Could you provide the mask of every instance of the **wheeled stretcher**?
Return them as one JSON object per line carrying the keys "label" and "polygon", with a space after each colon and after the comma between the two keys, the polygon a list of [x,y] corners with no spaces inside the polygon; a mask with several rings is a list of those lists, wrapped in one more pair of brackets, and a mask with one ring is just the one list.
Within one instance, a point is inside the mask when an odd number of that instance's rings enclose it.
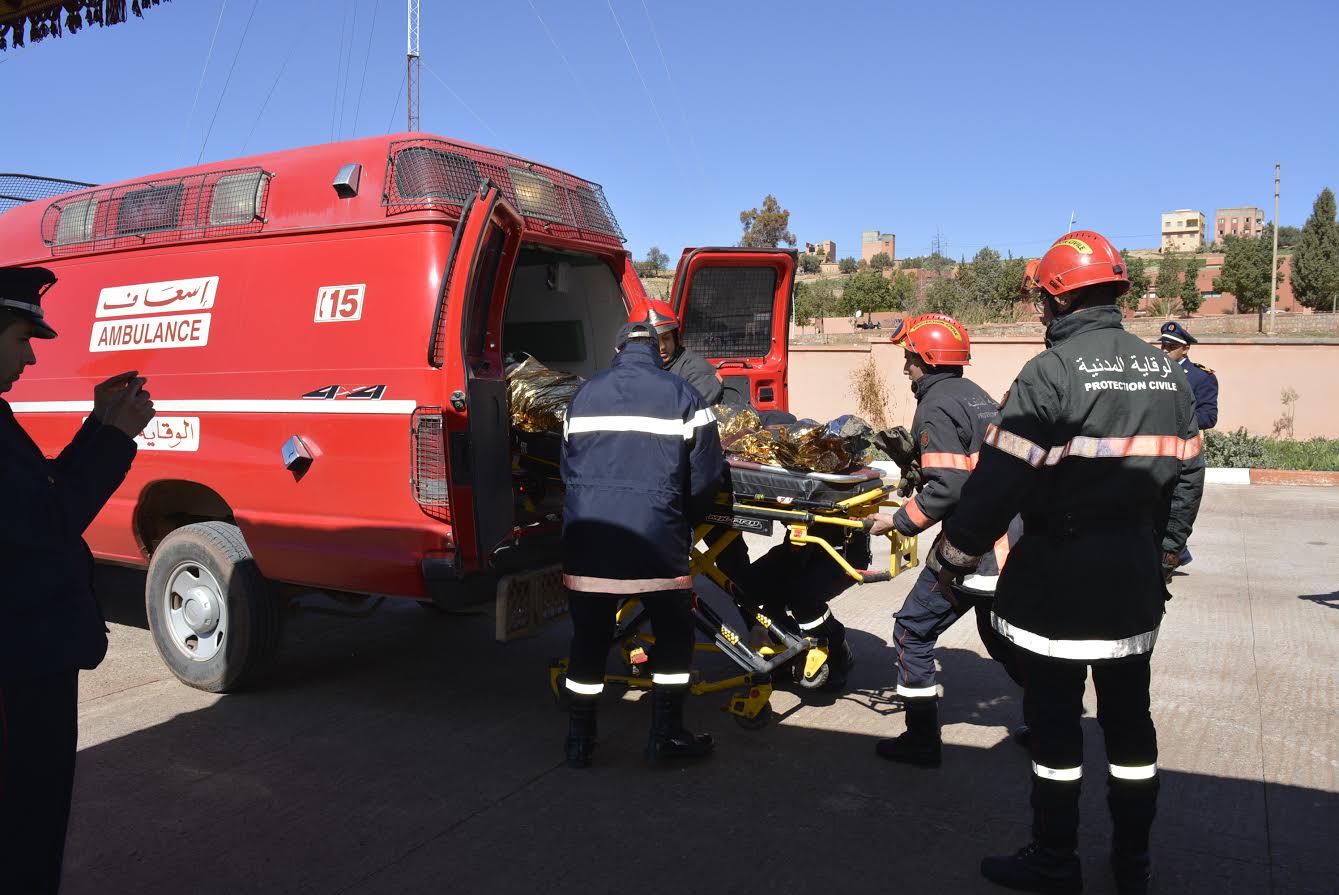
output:
{"label": "wheeled stretcher", "polygon": [[[826,539],[815,533],[824,527],[867,532],[880,508],[901,506],[893,484],[885,484],[877,470],[865,468],[842,474],[803,473],[731,458],[729,487],[718,497],[718,506],[695,531],[690,564],[691,575],[704,575],[733,598],[745,617],[768,633],[768,644],[754,648],[707,602],[694,599],[695,624],[706,639],[695,644],[695,651],[725,654],[743,673],[717,678],[705,678],[695,668],[690,690],[695,695],[728,691],[730,697],[724,707],[744,728],[763,728],[771,718],[770,698],[776,673],[790,673],[801,688],[821,687],[830,673],[826,640],[806,635],[788,618],[770,618],[717,563],[726,549],[745,532],[771,536],[777,523],[785,524],[787,541],[796,545],[811,545],[822,552],[858,585],[887,581],[918,564],[916,540],[890,531],[891,553],[888,569],[857,569]],[[654,634],[645,630],[648,614],[639,601],[630,598],[619,607],[614,641],[620,651],[626,673],[607,675],[605,681],[638,688],[651,688],[649,652],[655,645]],[[558,697],[569,660],[561,659],[551,664],[549,683]]]}

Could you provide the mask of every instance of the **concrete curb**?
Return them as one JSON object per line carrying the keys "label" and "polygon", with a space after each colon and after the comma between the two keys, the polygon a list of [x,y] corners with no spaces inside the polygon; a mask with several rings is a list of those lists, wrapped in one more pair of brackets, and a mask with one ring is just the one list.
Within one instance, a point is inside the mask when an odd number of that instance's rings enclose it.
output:
{"label": "concrete curb", "polygon": [[[1207,468],[1205,480],[1206,484],[1249,485],[1334,486],[1339,486],[1339,471],[1277,470],[1242,468]],[[869,466],[879,469],[886,477],[900,477],[900,468],[892,461],[874,461]]]}

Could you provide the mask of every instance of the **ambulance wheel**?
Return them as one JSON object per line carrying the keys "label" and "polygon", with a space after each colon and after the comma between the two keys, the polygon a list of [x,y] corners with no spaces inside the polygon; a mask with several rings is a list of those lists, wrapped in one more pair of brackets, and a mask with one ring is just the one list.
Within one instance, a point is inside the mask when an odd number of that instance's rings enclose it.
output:
{"label": "ambulance wheel", "polygon": [[773,712],[771,705],[767,702],[758,714],[751,718],[740,715],[734,715],[736,723],[741,727],[747,730],[756,731],[764,728],[771,723]]}
{"label": "ambulance wheel", "polygon": [[794,681],[801,689],[814,690],[822,688],[828,681],[831,675],[830,661],[825,661],[814,676],[810,678],[805,678],[805,655],[800,655],[792,666]]}
{"label": "ambulance wheel", "polygon": [[160,543],[151,560],[146,584],[146,607],[149,626],[159,653],[173,674],[186,685],[210,692],[222,693],[236,690],[259,679],[277,654],[282,631],[282,607],[257,567],[238,527],[222,522],[213,521],[187,525],[172,532]]}

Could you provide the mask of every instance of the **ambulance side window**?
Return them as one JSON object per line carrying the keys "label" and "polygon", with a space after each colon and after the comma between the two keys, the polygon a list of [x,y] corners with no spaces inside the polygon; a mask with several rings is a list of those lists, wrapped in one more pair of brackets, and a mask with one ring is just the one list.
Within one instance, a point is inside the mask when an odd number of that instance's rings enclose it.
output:
{"label": "ambulance side window", "polygon": [[466,339],[466,358],[471,370],[478,371],[490,369],[498,373],[500,366],[500,347],[495,336],[490,342],[488,328],[496,292],[496,280],[506,241],[505,232],[496,224],[491,224],[480,250],[479,261],[474,274],[474,281],[469,298]]}

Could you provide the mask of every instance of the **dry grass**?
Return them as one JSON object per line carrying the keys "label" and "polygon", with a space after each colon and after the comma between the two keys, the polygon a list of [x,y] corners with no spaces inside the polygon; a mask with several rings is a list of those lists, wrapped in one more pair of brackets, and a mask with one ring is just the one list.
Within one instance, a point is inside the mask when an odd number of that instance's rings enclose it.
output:
{"label": "dry grass", "polygon": [[850,373],[849,392],[855,399],[857,413],[877,431],[885,429],[889,426],[888,409],[890,397],[889,389],[877,365],[872,351],[861,364]]}

